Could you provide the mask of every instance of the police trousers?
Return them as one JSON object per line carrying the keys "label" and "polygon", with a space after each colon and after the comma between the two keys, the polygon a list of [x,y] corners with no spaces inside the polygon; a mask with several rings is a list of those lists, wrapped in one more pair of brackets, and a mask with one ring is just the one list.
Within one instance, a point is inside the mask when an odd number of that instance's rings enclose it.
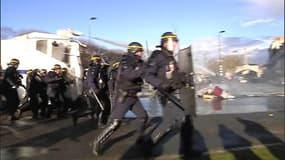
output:
{"label": "police trousers", "polygon": [[162,120],[161,124],[153,131],[152,136],[153,137],[155,137],[160,134],[163,134],[171,130],[176,127],[176,128],[180,128],[182,123],[185,116],[185,115],[184,111],[183,111],[174,104],[165,98],[166,97],[159,96],[159,101],[162,106],[163,113]]}
{"label": "police trousers", "polygon": [[126,96],[123,101],[117,101],[114,107],[114,109],[111,115],[111,119],[114,120],[112,119],[122,120],[127,112],[128,110],[132,111],[135,115],[139,123],[137,126],[138,126],[137,131],[139,132],[143,132],[143,130],[147,121],[148,117],[147,113],[137,96]]}

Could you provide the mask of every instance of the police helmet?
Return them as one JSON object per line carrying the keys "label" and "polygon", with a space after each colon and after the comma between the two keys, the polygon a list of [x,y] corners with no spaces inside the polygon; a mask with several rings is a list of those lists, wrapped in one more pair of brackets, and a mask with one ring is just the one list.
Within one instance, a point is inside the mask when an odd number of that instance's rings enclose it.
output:
{"label": "police helmet", "polygon": [[31,74],[33,71],[33,69],[28,69],[26,73],[27,74]]}
{"label": "police helmet", "polygon": [[68,69],[65,67],[63,67],[62,70],[62,72],[68,72]]}
{"label": "police helmet", "polygon": [[161,45],[162,47],[163,43],[167,42],[170,38],[171,39],[177,42],[178,42],[178,38],[177,35],[172,32],[166,32],[162,34],[161,37]]}
{"label": "police helmet", "polygon": [[20,63],[18,59],[14,58],[12,58],[8,64],[9,65],[19,65],[19,63]]}
{"label": "police helmet", "polygon": [[61,65],[57,64],[55,64],[53,68],[53,70],[60,69],[61,69]]}
{"label": "police helmet", "polygon": [[90,59],[91,62],[93,62],[101,60],[101,57],[98,55],[92,55]]}
{"label": "police helmet", "polygon": [[41,69],[40,72],[42,74],[46,74],[47,73],[47,69]]}
{"label": "police helmet", "polygon": [[135,54],[136,52],[143,51],[143,47],[140,43],[136,42],[133,42],[129,43],[128,47],[128,51],[127,49],[128,53]]}

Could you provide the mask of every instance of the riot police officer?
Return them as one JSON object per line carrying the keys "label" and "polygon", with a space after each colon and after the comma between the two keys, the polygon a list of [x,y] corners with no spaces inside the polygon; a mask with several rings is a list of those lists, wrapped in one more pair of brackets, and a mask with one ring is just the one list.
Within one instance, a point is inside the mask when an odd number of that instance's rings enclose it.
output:
{"label": "riot police officer", "polygon": [[142,137],[148,117],[148,116],[139,99],[136,94],[141,91],[142,86],[143,82],[142,78],[144,61],[140,58],[143,56],[143,48],[141,44],[137,42],[133,42],[128,45],[128,53],[123,57],[119,68],[118,75],[116,80],[118,85],[117,86],[118,97],[117,97],[114,108],[111,115],[111,120],[107,127],[101,133],[95,140],[93,146],[93,152],[95,155],[99,155],[101,151],[102,146],[119,127],[121,123],[122,119],[128,110],[131,110],[136,116],[139,121],[138,128],[137,127],[138,139]]}
{"label": "riot police officer", "polygon": [[94,115],[99,112],[99,110],[97,106],[92,104],[97,104],[96,101],[92,95],[90,95],[89,90],[89,88],[87,78],[88,68],[85,68],[83,73],[82,82],[83,80],[83,85],[82,94],[73,102],[74,106],[72,109],[72,117],[73,125],[75,126],[77,123],[78,118],[83,117],[87,115],[91,115],[92,119],[94,119]]}
{"label": "riot police officer", "polygon": [[45,117],[47,105],[48,103],[48,99],[46,93],[46,84],[40,74],[40,70],[38,69],[34,69],[31,74],[30,77],[30,83],[29,87],[28,92],[30,99],[31,107],[33,114],[32,118],[34,119],[38,119],[39,117],[38,118],[39,109],[41,109],[41,115]]}
{"label": "riot police officer", "polygon": [[64,82],[65,87],[63,93],[64,91],[64,101],[65,105],[63,110],[63,114],[66,114],[67,113],[69,109],[73,107],[72,104],[72,99],[73,95],[71,94],[73,94],[72,89],[72,85],[74,85],[75,81],[74,77],[66,67],[63,67],[62,70],[62,75]]}
{"label": "riot police officer", "polygon": [[[57,112],[57,118],[60,118],[64,116],[63,114],[64,112],[64,95],[65,87],[64,80],[61,73],[62,70],[60,65],[59,64],[55,64],[52,70],[48,72],[46,78],[45,76],[45,81],[47,84],[47,93],[48,97],[51,102],[52,105],[56,108]],[[48,106],[48,110],[47,117],[50,117],[52,112],[52,107],[50,106]]]}
{"label": "riot police officer", "polygon": [[21,85],[21,79],[22,77],[17,70],[18,67],[20,63],[18,59],[14,58],[13,59],[12,58],[8,64],[8,66],[4,74],[4,78],[2,84],[3,93],[6,99],[7,103],[7,110],[12,119],[9,120],[13,121],[18,119],[15,114],[16,111],[20,102],[18,94],[17,89]]}
{"label": "riot police officer", "polygon": [[[184,73],[179,70],[178,65],[174,57],[174,53],[178,50],[178,40],[177,35],[171,32],[166,32],[162,34],[161,39],[160,49],[153,51],[150,57],[149,57],[145,71],[145,80],[157,89],[161,91],[170,95],[175,96],[174,93],[176,90],[182,88],[186,84],[187,80]],[[162,124],[157,127],[153,132],[151,136],[154,144],[156,144],[168,133],[176,126],[180,127],[183,121],[183,117],[185,117],[185,112],[179,108],[175,106],[175,104],[170,101],[166,96],[159,93],[158,91],[158,97],[163,109],[163,119]]]}
{"label": "riot police officer", "polygon": [[100,107],[100,111],[101,112],[97,113],[99,120],[99,126],[104,127],[102,126],[106,125],[110,114],[111,108],[111,104],[108,91],[108,84],[107,86],[108,76],[107,70],[108,68],[108,64],[102,62],[102,58],[98,55],[94,55],[91,57],[91,61],[87,72],[87,83],[89,88],[89,93],[92,97],[96,99],[97,103]]}

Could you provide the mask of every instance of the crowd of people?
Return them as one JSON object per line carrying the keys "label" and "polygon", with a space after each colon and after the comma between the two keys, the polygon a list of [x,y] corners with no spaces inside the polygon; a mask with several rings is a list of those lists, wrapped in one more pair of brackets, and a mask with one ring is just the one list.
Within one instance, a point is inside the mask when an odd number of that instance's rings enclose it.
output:
{"label": "crowd of people", "polygon": [[[126,113],[131,110],[135,115],[138,121],[136,139],[136,143],[141,143],[146,141],[150,141],[152,145],[158,144],[163,137],[177,126],[180,127],[185,121],[185,117],[188,117],[187,121],[190,122],[190,133],[193,129],[190,113],[177,107],[164,95],[158,93],[159,100],[162,106],[163,110],[162,124],[153,131],[151,135],[146,136],[145,131],[149,124],[148,115],[137,95],[142,89],[144,82],[146,82],[153,86],[154,90],[162,91],[172,96],[175,96],[175,91],[183,87],[187,84],[193,85],[193,81],[184,73],[180,71],[176,60],[173,55],[178,49],[178,39],[177,35],[171,32],[164,32],[160,38],[161,42],[157,50],[153,51],[151,55],[145,63],[142,58],[144,54],[144,47],[138,42],[132,42],[128,44],[127,52],[117,61],[113,63],[107,63],[98,55],[93,55],[90,60],[89,68],[84,70],[83,81],[83,90],[81,95],[73,102],[66,94],[68,86],[74,83],[74,79],[69,77],[66,70],[56,63],[51,71],[35,69],[28,72],[26,88],[28,94],[30,107],[33,114],[33,119],[38,119],[39,117],[50,118],[53,110],[56,110],[56,116],[59,118],[66,116],[67,112],[72,110],[72,119],[75,126],[78,118],[87,115],[97,116],[99,126],[103,128],[102,132],[96,137],[93,143],[93,154],[100,155],[104,144],[108,141],[114,132],[118,130]],[[7,110],[11,117],[12,122],[17,119],[15,113],[19,105],[19,101],[16,88],[21,85],[21,75],[17,72],[17,68],[20,63],[18,59],[12,59],[5,72],[3,81],[1,85],[1,93],[5,96],[7,103]]]}
{"label": "crowd of people", "polygon": [[[74,83],[74,79],[68,72],[67,68],[62,68],[59,64],[55,64],[53,68],[49,72],[45,69],[31,69],[26,71],[26,81],[23,85],[22,81],[23,77],[17,70],[21,62],[17,59],[13,58],[7,65],[8,65],[4,73],[3,78],[1,81],[1,94],[5,100],[5,107],[3,110],[9,114],[11,122],[12,121],[18,120],[21,116],[23,112],[30,111],[32,112],[32,119],[47,118],[51,118],[54,109],[56,112],[57,118],[60,118],[66,116],[68,110],[71,106],[71,101],[70,97],[67,92],[70,85]],[[22,93],[18,93],[18,87],[23,87],[26,91]],[[25,94],[24,99],[20,101],[19,94]],[[0,104],[4,105],[4,101]]]}

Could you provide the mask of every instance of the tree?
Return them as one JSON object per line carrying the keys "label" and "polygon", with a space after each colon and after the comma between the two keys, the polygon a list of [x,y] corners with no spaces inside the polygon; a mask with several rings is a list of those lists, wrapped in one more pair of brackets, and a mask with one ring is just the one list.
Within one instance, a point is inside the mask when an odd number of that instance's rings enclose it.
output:
{"label": "tree", "polygon": [[243,65],[243,58],[239,55],[228,55],[230,56],[225,56],[223,59],[223,63],[222,63],[224,67],[224,70],[227,71],[233,72],[237,66],[239,66]]}
{"label": "tree", "polygon": [[[224,56],[221,61],[224,69],[224,71],[228,71],[233,72],[237,66],[239,66],[243,65],[243,60],[241,56],[239,55],[227,55],[229,56]],[[208,61],[207,66],[210,70],[217,73],[218,71],[219,65],[220,65],[218,60],[217,59],[213,59]]]}

